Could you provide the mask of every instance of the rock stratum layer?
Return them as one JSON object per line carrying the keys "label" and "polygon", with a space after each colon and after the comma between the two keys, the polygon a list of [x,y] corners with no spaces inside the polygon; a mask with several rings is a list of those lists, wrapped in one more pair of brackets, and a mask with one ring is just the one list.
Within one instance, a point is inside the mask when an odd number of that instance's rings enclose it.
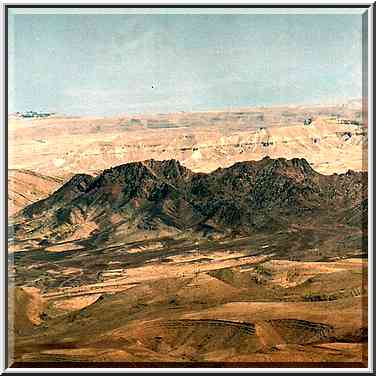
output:
{"label": "rock stratum layer", "polygon": [[[368,143],[367,126],[363,121],[361,107],[344,106],[290,107],[260,108],[234,111],[141,115],[113,118],[57,118],[38,120],[10,120],[9,131],[11,141],[9,145],[9,163],[12,168],[27,169],[53,176],[64,176],[74,173],[95,173],[104,169],[129,162],[151,159],[163,160],[176,159],[188,168],[196,172],[210,172],[220,167],[228,167],[239,161],[261,159],[266,156],[273,158],[304,158],[319,172],[326,174],[345,172],[349,169],[358,170],[367,170],[366,152]],[[303,125],[306,118],[313,119],[309,125]]]}

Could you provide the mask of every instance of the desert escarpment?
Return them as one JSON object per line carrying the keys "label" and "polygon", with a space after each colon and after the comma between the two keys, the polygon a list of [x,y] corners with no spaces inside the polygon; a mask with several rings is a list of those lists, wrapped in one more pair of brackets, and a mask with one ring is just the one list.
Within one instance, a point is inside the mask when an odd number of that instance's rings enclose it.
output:
{"label": "desert escarpment", "polygon": [[[36,120],[10,120],[9,133],[13,142],[9,146],[9,163],[11,168],[28,169],[57,177],[63,174],[92,173],[124,163],[149,159],[177,159],[186,167],[197,172],[210,172],[219,167],[223,168],[244,160],[257,160],[267,156],[274,158],[304,158],[319,172],[326,174],[346,172],[347,169],[362,170],[367,169],[365,154],[367,147],[367,125],[362,123],[362,112],[360,107],[353,108],[346,105],[327,107],[277,107],[215,112],[140,115],[112,118],[59,118]],[[304,124],[306,118],[312,119],[311,123]],[[28,158],[31,152],[34,158]]]}

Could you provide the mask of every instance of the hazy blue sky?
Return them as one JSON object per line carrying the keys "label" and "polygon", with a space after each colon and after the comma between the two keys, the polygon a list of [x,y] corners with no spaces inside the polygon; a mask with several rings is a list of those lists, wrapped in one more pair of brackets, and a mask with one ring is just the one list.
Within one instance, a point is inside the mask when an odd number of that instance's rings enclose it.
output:
{"label": "hazy blue sky", "polygon": [[14,81],[10,80],[10,111],[23,111],[28,109],[57,111],[68,114],[107,115],[126,113],[183,111],[292,103],[315,103],[361,97],[361,15],[113,15],[41,15],[14,15],[14,43],[10,50],[13,54],[11,71]]}

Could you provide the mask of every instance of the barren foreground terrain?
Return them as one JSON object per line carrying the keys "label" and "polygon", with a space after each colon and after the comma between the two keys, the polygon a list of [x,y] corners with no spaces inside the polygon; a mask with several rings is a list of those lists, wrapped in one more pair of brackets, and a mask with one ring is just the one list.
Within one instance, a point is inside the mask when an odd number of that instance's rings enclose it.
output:
{"label": "barren foreground terrain", "polygon": [[[59,253],[26,252],[17,256],[16,266],[25,280],[21,284],[38,286],[38,288],[17,287],[14,330],[16,335],[15,360],[19,362],[137,362],[202,362],[247,363],[290,363],[309,366],[324,362],[329,365],[339,362],[365,364],[367,357],[367,261],[355,257],[330,258],[325,261],[289,261],[283,248],[289,244],[289,237],[280,233],[273,239],[259,238],[207,244],[203,242],[190,246],[177,242],[166,247],[167,242],[127,245],[99,251],[74,251]],[[97,273],[98,279],[85,281],[88,267]],[[306,249],[308,260],[318,260],[316,252]]]}
{"label": "barren foreground terrain", "polygon": [[263,108],[224,112],[161,114],[108,119],[54,118],[32,121],[12,119],[9,125],[9,185],[9,315],[10,361],[17,366],[53,365],[86,366],[120,364],[124,366],[208,365],[215,366],[349,366],[366,367],[368,346],[367,298],[368,294],[367,233],[367,167],[364,162],[367,143],[367,126],[363,124],[359,105],[349,106]]}

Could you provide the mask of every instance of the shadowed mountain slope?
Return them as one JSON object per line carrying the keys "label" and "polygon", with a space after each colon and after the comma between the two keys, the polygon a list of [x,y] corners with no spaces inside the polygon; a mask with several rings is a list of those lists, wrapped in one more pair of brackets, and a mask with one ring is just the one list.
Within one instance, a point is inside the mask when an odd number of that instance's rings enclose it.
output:
{"label": "shadowed mountain slope", "polygon": [[367,207],[366,193],[367,173],[349,171],[344,174],[322,175],[313,170],[305,159],[271,159],[267,157],[258,161],[239,162],[228,168],[216,170],[209,174],[192,172],[175,160],[158,161],[150,160],[125,164],[105,170],[97,177],[82,174],[76,175],[48,198],[28,206],[14,218],[15,239],[46,239],[50,242],[83,238],[94,238],[98,240],[118,240],[133,236],[145,238],[177,233],[218,234],[247,234],[260,230],[271,231],[288,227],[292,223],[304,221],[338,221],[354,226],[362,226],[362,209]]}

